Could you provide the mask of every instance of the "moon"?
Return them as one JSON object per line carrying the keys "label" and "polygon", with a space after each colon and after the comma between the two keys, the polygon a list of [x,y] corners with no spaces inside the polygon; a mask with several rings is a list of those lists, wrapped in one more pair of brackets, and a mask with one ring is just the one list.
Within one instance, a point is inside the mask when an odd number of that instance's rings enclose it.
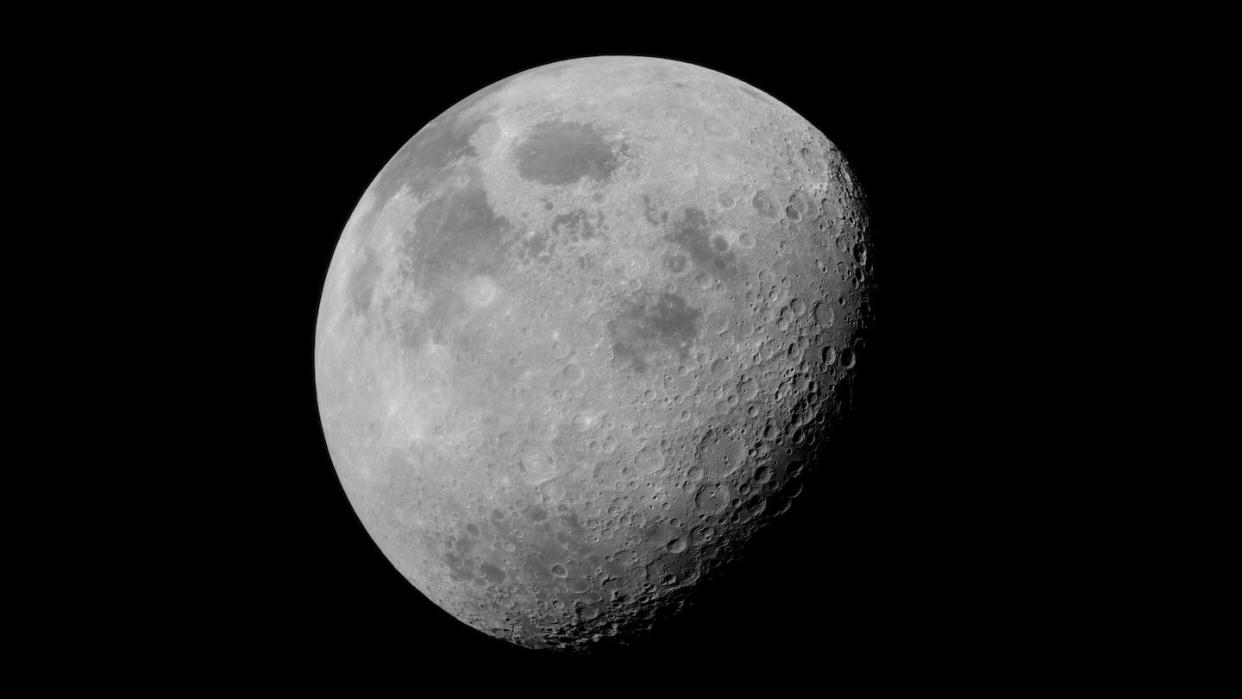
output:
{"label": "moon", "polygon": [[848,406],[870,319],[869,217],[862,192],[840,151],[806,120],[764,92],[718,72],[675,61],[638,57],[594,57],[555,63],[515,75],[477,91],[426,125],[397,152],[362,196],[338,241],[322,290],[314,352],[318,404],[329,453],[349,502],[384,555],[413,586],[456,618],[485,633],[526,647],[582,650],[636,640],[694,599],[695,589],[743,555],[756,532],[785,513],[797,498],[807,468],[832,468],[831,436]]}

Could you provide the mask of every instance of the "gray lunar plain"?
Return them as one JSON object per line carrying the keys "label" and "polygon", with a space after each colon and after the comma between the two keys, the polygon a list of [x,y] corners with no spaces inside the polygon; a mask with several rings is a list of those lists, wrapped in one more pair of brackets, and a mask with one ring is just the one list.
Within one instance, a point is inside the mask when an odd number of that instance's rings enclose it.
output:
{"label": "gray lunar plain", "polygon": [[741,555],[758,529],[786,511],[799,493],[805,467],[833,468],[829,437],[845,410],[869,317],[868,214],[848,166],[826,137],[788,107],[740,81],[694,65],[652,58],[600,57],[561,62],[520,73],[474,93],[425,126],[389,162],[366,191],[340,237],[324,286],[316,330],[315,363],[319,408],[330,453],[349,501],[382,552],[417,589],[458,619],[484,632],[524,646],[582,649],[633,639],[694,597],[695,586]]}

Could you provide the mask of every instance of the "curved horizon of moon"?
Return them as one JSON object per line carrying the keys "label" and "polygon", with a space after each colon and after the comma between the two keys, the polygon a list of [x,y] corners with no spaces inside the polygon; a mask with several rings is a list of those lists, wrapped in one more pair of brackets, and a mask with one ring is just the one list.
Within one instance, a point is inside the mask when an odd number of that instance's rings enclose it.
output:
{"label": "curved horizon of moon", "polygon": [[742,554],[757,530],[785,512],[800,491],[804,465],[830,461],[829,434],[847,407],[870,316],[867,208],[846,162],[825,136],[785,105],[734,78],[686,63],[639,57],[597,57],[560,62],[519,73],[472,94],[425,126],[386,165],[362,197],[339,239],[325,282],[316,328],[315,369],[320,414],[332,461],[352,507],[385,556],[422,593],[467,625],[523,646],[579,649],[634,639],[693,598],[693,589]]}

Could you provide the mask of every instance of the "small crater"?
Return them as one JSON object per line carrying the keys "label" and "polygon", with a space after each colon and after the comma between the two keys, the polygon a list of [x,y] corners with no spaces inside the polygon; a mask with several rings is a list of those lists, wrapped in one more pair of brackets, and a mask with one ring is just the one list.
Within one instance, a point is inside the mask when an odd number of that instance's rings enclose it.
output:
{"label": "small crater", "polygon": [[844,348],[840,354],[840,362],[842,367],[846,369],[852,369],[856,363],[856,356],[855,351],[849,348]]}
{"label": "small crater", "polygon": [[662,258],[662,263],[665,269],[674,275],[679,274],[687,268],[688,260],[684,254],[673,252],[666,252]]}
{"label": "small crater", "polygon": [[661,450],[657,447],[649,445],[640,449],[635,458],[635,464],[637,469],[640,474],[645,475],[653,473],[664,467],[665,463],[665,458]]}
{"label": "small crater", "polygon": [[542,451],[533,451],[522,456],[520,460],[520,467],[530,481],[538,483],[551,479],[557,472],[556,462],[551,455]]}
{"label": "small crater", "polygon": [[712,515],[721,513],[728,507],[729,497],[728,487],[722,483],[715,483],[701,485],[695,497],[696,508],[703,514]]}
{"label": "small crater", "polygon": [[777,212],[776,203],[766,191],[760,190],[754,196],[752,200],[752,204],[757,213],[762,217],[767,218],[774,218]]}
{"label": "small crater", "polygon": [[564,367],[560,373],[561,380],[567,384],[575,384],[583,378],[583,369],[576,363],[569,363]]}
{"label": "small crater", "polygon": [[718,477],[731,473],[741,465],[746,456],[744,444],[737,439],[730,429],[726,426],[709,428],[696,446],[695,453],[697,464],[706,472]]}
{"label": "small crater", "polygon": [[697,546],[710,542],[715,536],[715,529],[709,526],[701,526],[695,528],[691,533],[692,542]]}
{"label": "small crater", "polygon": [[462,285],[461,294],[466,302],[471,306],[477,308],[484,308],[490,305],[496,300],[499,293],[499,288],[491,278],[485,275],[479,275],[468,280]]}
{"label": "small crater", "polygon": [[814,316],[817,323],[824,328],[829,328],[835,323],[835,312],[831,304],[827,302],[818,302],[814,308]]}
{"label": "small crater", "polygon": [[836,363],[837,355],[835,349],[830,346],[826,346],[821,351],[821,361],[826,366],[831,366]]}

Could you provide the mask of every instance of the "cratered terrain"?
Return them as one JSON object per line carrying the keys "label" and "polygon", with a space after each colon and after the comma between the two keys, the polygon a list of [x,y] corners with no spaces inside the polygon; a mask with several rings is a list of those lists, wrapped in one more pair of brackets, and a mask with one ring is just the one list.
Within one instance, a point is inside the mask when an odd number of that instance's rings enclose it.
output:
{"label": "cratered terrain", "polygon": [[758,530],[787,511],[799,494],[806,468],[832,468],[830,436],[845,412],[870,315],[867,211],[861,191],[840,153],[819,131],[775,98],[726,75],[688,64],[652,58],[596,57],[562,62],[519,73],[471,95],[422,128],[387,164],[361,198],[337,245],[324,285],[314,344],[319,410],[329,450],[348,500],[385,556],[418,590],[458,619],[486,633],[529,647],[582,649],[631,640],[694,598],[694,589],[741,555]]}

